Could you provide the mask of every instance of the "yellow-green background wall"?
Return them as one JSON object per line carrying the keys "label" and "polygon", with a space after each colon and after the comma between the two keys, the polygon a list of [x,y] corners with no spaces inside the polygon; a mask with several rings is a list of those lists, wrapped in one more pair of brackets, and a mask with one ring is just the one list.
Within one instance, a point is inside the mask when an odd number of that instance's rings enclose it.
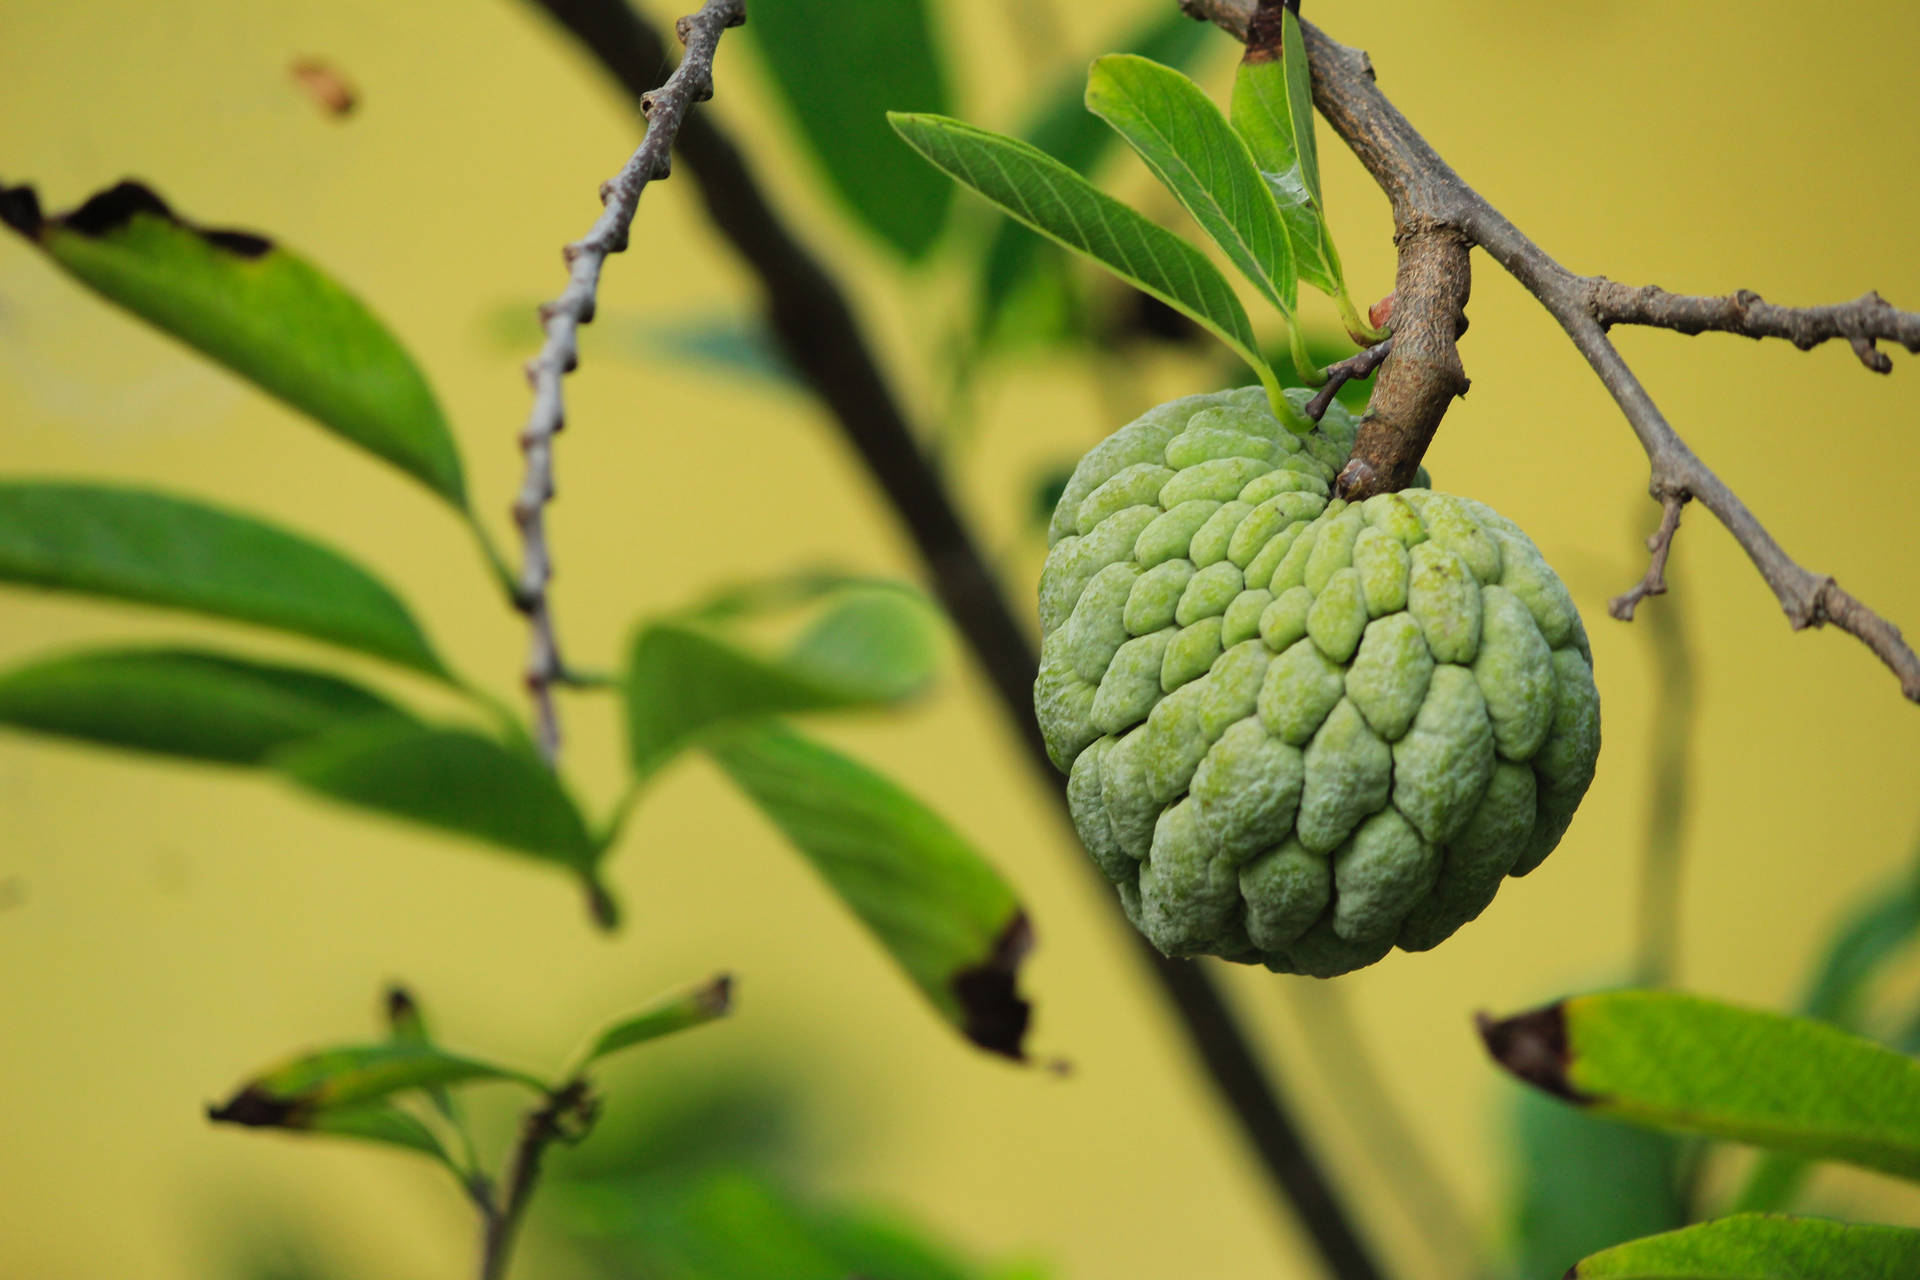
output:
{"label": "yellow-green background wall", "polygon": [[[822,732],[895,773],[957,821],[1022,887],[1038,924],[1036,1049],[1074,1061],[1067,1080],[962,1049],[768,829],[697,762],[678,768],[646,799],[612,871],[629,919],[618,938],[596,936],[563,880],[528,864],[316,805],[269,781],[6,736],[0,750],[0,1275],[52,1278],[209,1276],[235,1231],[288,1216],[366,1276],[467,1275],[468,1211],[429,1170],[378,1152],[209,1128],[198,1107],[290,1047],[363,1035],[381,982],[409,979],[454,1042],[538,1064],[556,1061],[583,1026],[663,987],[724,967],[741,975],[739,1018],[658,1050],[621,1081],[631,1090],[736,1062],[800,1076],[840,1154],[816,1171],[823,1189],[891,1202],[985,1255],[1033,1254],[1074,1278],[1309,1276],[1311,1267],[1130,956],[1129,939],[965,661],[922,711]],[[591,223],[595,188],[634,142],[633,118],[580,57],[511,0],[8,0],[0,9],[0,178],[34,181],[55,208],[129,173],[149,179],[191,217],[275,233],[342,277],[383,313],[433,373],[485,512],[504,539],[527,393],[497,315],[558,290],[558,246]],[[1371,50],[1383,86],[1459,171],[1572,268],[1698,292],[1751,286],[1780,301],[1839,301],[1871,287],[1920,306],[1914,226],[1920,12],[1908,3],[1392,3],[1308,7],[1335,35]],[[1606,720],[1599,779],[1559,853],[1448,945],[1341,981],[1394,1093],[1462,1197],[1491,1221],[1505,1176],[1496,1128],[1509,1100],[1469,1031],[1474,1009],[1506,1010],[1624,972],[1656,706],[1645,631],[1607,620],[1603,602],[1642,571],[1645,465],[1620,417],[1544,313],[1480,255],[1464,355],[1473,383],[1428,458],[1440,485],[1482,498],[1525,526],[1574,588],[1592,634]],[[1835,912],[1904,862],[1920,821],[1920,714],[1864,649],[1838,633],[1792,634],[1741,553],[1704,512],[1690,509],[1672,575],[1696,647],[1701,679],[1680,978],[1695,990],[1758,1003],[1789,1001]],[[512,698],[523,641],[460,532],[418,489],[77,289],[14,239],[0,239],[0,471],[146,482],[268,512],[375,565],[411,599],[457,666]],[[820,411],[778,391],[636,360],[606,331],[589,343],[559,456],[557,613],[576,660],[611,664],[633,619],[718,581],[816,561],[911,574],[899,531]],[[1629,332],[1619,340],[1675,423],[1801,559],[1920,632],[1920,364],[1877,379],[1844,350]],[[716,112],[845,277],[925,417],[941,402],[924,347],[949,324],[954,279],[900,280],[811,185],[740,41],[721,49]],[[1023,605],[1042,550],[1024,523],[1031,475],[1115,427],[1083,363],[1006,368],[977,389],[984,417],[957,473],[965,498]],[[752,282],[703,224],[690,182],[650,189],[628,254],[608,268],[603,313],[634,318],[750,308]],[[1355,1199],[1414,1277],[1438,1274],[1304,1053],[1290,979],[1234,970],[1229,989],[1296,1091]],[[10,592],[0,597],[0,661],[99,639],[213,637],[262,653],[301,653],[293,643],[129,609]],[[997,4],[946,4],[968,115],[1007,124],[1024,75]],[[1349,156],[1325,141],[1328,199],[1357,294],[1384,293],[1393,268],[1385,204]],[[619,780],[612,706],[570,697],[568,757],[583,791],[604,805]],[[307,53],[328,57],[364,90],[363,111],[336,124],[292,88],[286,65]],[[1920,1224],[1920,1199],[1864,1177],[1822,1182],[1828,1202]],[[1060,5],[1079,56],[1144,5]],[[1201,386],[1209,371],[1166,359],[1145,370],[1129,409]],[[1222,36],[1207,78],[1219,88],[1231,55]],[[1110,180],[1144,191],[1131,159]]]}

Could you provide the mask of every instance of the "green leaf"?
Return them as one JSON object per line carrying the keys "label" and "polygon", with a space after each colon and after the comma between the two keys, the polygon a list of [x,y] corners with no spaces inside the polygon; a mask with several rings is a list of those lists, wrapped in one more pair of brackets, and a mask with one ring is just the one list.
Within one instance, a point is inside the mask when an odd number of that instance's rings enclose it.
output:
{"label": "green leaf", "polygon": [[210,1120],[249,1126],[310,1129],[323,1113],[363,1107],[404,1091],[484,1081],[514,1081],[544,1094],[544,1082],[516,1069],[450,1053],[423,1042],[389,1041],[375,1044],[340,1046],[297,1055],[266,1069],[243,1084],[227,1102],[207,1109]]}
{"label": "green leaf", "polygon": [[1481,1031],[1495,1059],[1523,1080],[1578,1106],[1645,1127],[1728,1139],[1820,1159],[1836,1160],[1920,1180],[1920,1063],[1824,1024],[1673,993],[1629,991],[1578,997],[1500,1022],[1484,1021]]}
{"label": "green leaf", "polygon": [[637,321],[621,326],[620,333],[630,347],[678,367],[690,367],[731,380],[744,380],[792,389],[804,389],[806,384],[784,353],[777,336],[762,318],[725,313],[687,316],[657,321]]}
{"label": "green leaf", "polygon": [[260,765],[275,751],[328,730],[371,719],[406,721],[406,713],[372,692],[325,673],[185,649],[88,650],[41,659],[0,674],[0,724],[122,748],[234,765]]}
{"label": "green leaf", "polygon": [[1875,889],[1835,934],[1801,1005],[1802,1013],[1848,1029],[1859,1030],[1861,1008],[1871,981],[1920,934],[1920,861],[1895,883]]}
{"label": "green leaf", "polygon": [[[1876,888],[1833,935],[1801,1005],[1801,1012],[1848,1030],[1863,1031],[1861,1014],[1871,982],[1920,934],[1920,865],[1919,861],[1895,883]],[[1804,1181],[1808,1162],[1796,1156],[1770,1152],[1756,1161],[1732,1206],[1738,1211],[1770,1211],[1788,1207]],[[1905,1044],[1894,1046],[1909,1055],[1914,1050]]]}
{"label": "green leaf", "polygon": [[1849,1224],[1816,1219],[1747,1214],[1722,1219],[1617,1246],[1583,1260],[1567,1274],[1567,1280],[1907,1280],[1920,1273],[1920,1231],[1888,1226]]}
{"label": "green leaf", "polygon": [[281,629],[368,653],[446,680],[450,677],[405,607],[384,584],[334,551],[264,522],[188,500],[146,491],[75,483],[0,481],[0,581],[99,595],[201,613]]}
{"label": "green leaf", "polygon": [[405,350],[360,301],[294,253],[252,233],[204,229],[179,218],[152,190],[124,181],[63,216],[43,216],[31,187],[0,188],[0,218],[87,287],[200,351],[345,438],[400,468],[460,509],[466,500],[459,454],[431,389]]}
{"label": "green leaf", "polygon": [[885,113],[892,110],[947,112],[950,102],[939,32],[925,0],[776,0],[756,6],[745,30],[826,182],[860,221],[902,256],[917,261],[940,239],[951,203],[951,186],[905,162],[885,125]]}
{"label": "green leaf", "polygon": [[891,591],[911,591],[896,580],[824,567],[776,573],[760,577],[730,581],[676,613],[676,617],[704,622],[730,621],[813,603],[850,589],[869,588]]}
{"label": "green leaf", "polygon": [[1290,239],[1273,196],[1242,139],[1200,88],[1180,72],[1134,55],[1115,54],[1096,59],[1089,72],[1085,105],[1121,135],[1234,263],[1277,309],[1290,318],[1297,304],[1297,276]]}
{"label": "green leaf", "polygon": [[426,1155],[459,1174],[458,1166],[437,1136],[417,1117],[394,1106],[376,1103],[371,1105],[338,1107],[313,1114],[301,1128],[311,1133],[350,1138],[398,1147]]}
{"label": "green leaf", "polygon": [[882,705],[908,697],[922,689],[934,673],[937,650],[933,614],[922,599],[898,588],[852,590],[825,611],[785,654],[763,655],[744,648],[707,623],[684,619],[661,620],[642,627],[633,644],[627,678],[630,755],[637,775],[645,780],[690,744],[717,730],[771,716]]}
{"label": "green leaf", "polygon": [[[1076,172],[1090,172],[1099,165],[1117,142],[1116,134],[1085,109],[1083,76],[1076,70],[1059,78],[1044,94],[1015,134]],[[982,261],[977,334],[995,333],[1010,302],[1039,275],[1056,269],[1058,258],[1047,241],[1017,221],[999,221]],[[1205,46],[1207,28],[1174,7],[1163,7],[1115,46],[1120,51],[1134,53],[1168,66],[1184,66]]]}
{"label": "green leaf", "polygon": [[936,616],[923,597],[895,585],[848,591],[804,629],[784,655],[783,665],[825,689],[840,691],[842,696],[874,704],[897,702],[923,692],[938,670],[939,644]]}
{"label": "green leaf", "polygon": [[[1324,292],[1338,296],[1346,293],[1339,262],[1318,198],[1309,190],[1301,171],[1285,65],[1250,44],[1237,71],[1230,104],[1232,126],[1245,141],[1258,168],[1274,196],[1294,250],[1299,277]],[[1308,105],[1308,130],[1311,135],[1311,109]]]}
{"label": "green leaf", "polygon": [[1032,940],[1026,916],[1009,886],[978,852],[933,811],[893,783],[853,761],[777,725],[740,731],[707,747],[719,764],[789,839],[941,1013],[979,1046],[1019,1059],[1030,1007],[1016,993],[1017,968]]}
{"label": "green leaf", "polygon": [[568,1070],[562,1073],[563,1081],[575,1078],[591,1064],[618,1051],[717,1020],[731,1011],[732,977],[722,974],[696,987],[661,999],[639,1011],[616,1020],[594,1034],[583,1048],[576,1053]]}
{"label": "green leaf", "polygon": [[1283,38],[1282,59],[1295,157],[1303,184],[1316,207],[1323,207],[1318,161],[1309,61],[1297,13],[1290,8],[1282,10]]}
{"label": "green leaf", "polygon": [[1088,257],[1207,328],[1244,359],[1259,376],[1281,420],[1304,435],[1312,426],[1288,403],[1259,351],[1248,317],[1225,277],[1196,248],[1090,185],[1076,173],[1027,143],[944,117],[892,113],[889,117],[897,131],[931,162],[1035,230]]}
{"label": "green leaf", "polygon": [[[411,992],[399,984],[393,984],[386,993],[385,1008],[390,1037],[396,1043],[431,1045],[432,1039],[424,1014]],[[457,1100],[445,1085],[432,1085],[423,1090],[433,1106],[459,1133],[471,1152],[472,1142],[466,1131],[463,1112]]]}
{"label": "green leaf", "polygon": [[403,724],[365,724],[329,733],[279,753],[271,763],[296,783],[325,797],[471,838],[590,874],[600,854],[584,819],[554,774],[529,750],[508,746],[469,730]]}
{"label": "green leaf", "polygon": [[680,1176],[564,1184],[559,1208],[569,1233],[616,1274],[671,1277],[675,1280],[847,1280],[855,1276],[887,1280],[967,1280],[980,1274],[919,1232],[886,1216],[844,1206],[818,1203],[798,1195],[763,1171],[745,1168],[679,1171]]}
{"label": "green leaf", "polygon": [[1515,1121],[1518,1148],[1515,1175],[1515,1276],[1521,1280],[1562,1276],[1576,1260],[1610,1245],[1683,1225],[1688,1218],[1679,1187],[1679,1141],[1667,1134],[1648,1131],[1559,1104],[1533,1092],[1520,1093]]}

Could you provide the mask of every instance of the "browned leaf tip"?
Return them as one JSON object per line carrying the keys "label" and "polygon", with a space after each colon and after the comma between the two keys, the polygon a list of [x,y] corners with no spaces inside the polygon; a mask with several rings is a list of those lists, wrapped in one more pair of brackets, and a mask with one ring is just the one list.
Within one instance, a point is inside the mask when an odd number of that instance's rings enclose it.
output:
{"label": "browned leaf tip", "polygon": [[390,1025],[397,1027],[411,1025],[417,1022],[420,1016],[418,1005],[408,989],[402,985],[395,983],[388,987],[385,998],[386,1014]]}
{"label": "browned leaf tip", "polygon": [[295,84],[329,116],[335,119],[343,119],[352,114],[358,104],[359,96],[353,84],[338,70],[321,58],[304,57],[295,60],[288,69]]}
{"label": "browned leaf tip", "polygon": [[208,1119],[215,1122],[230,1123],[252,1127],[303,1128],[307,1114],[299,1103],[275,1096],[255,1085],[244,1086],[225,1105],[207,1107]]}
{"label": "browned leaf tip", "polygon": [[97,194],[72,211],[49,218],[43,215],[35,190],[29,186],[7,187],[0,185],[0,221],[26,237],[38,240],[49,224],[93,238],[108,236],[126,226],[135,216],[144,214],[162,218],[194,233],[214,247],[247,259],[262,257],[273,248],[271,240],[250,232],[200,227],[178,216],[156,193],[141,183],[125,180]]}
{"label": "browned leaf tip", "polygon": [[696,998],[704,1011],[714,1016],[721,1016],[730,1012],[732,1002],[733,976],[727,972],[718,975],[696,994]]}
{"label": "browned leaf tip", "polygon": [[999,935],[991,953],[983,962],[957,972],[950,983],[963,1011],[963,1033],[980,1048],[1025,1062],[1023,1042],[1031,1017],[1031,1005],[1019,996],[1017,986],[1019,966],[1035,941],[1033,931],[1025,912],[1019,912]]}
{"label": "browned leaf tip", "polygon": [[1576,1105],[1584,1105],[1594,1100],[1574,1087],[1567,1073],[1571,1058],[1563,1004],[1557,1003],[1498,1021],[1483,1013],[1477,1014],[1474,1022],[1489,1052],[1498,1064],[1525,1082]]}
{"label": "browned leaf tip", "polygon": [[34,188],[24,185],[10,188],[0,181],[0,222],[29,239],[37,239],[43,224],[42,211]]}

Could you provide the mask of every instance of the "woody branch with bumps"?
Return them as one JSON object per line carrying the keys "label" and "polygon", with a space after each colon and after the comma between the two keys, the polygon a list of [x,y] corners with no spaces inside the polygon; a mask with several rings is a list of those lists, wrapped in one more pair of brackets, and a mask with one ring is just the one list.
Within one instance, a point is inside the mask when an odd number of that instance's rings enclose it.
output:
{"label": "woody branch with bumps", "polygon": [[[1645,580],[1613,602],[1613,616],[1629,619],[1639,599],[1665,591],[1663,568],[1683,504],[1697,499],[1715,515],[1747,553],[1796,629],[1832,623],[1858,638],[1897,675],[1904,697],[1920,703],[1920,659],[1897,628],[1825,576],[1794,562],[1753,513],[1677,433],[1607,335],[1615,324],[1644,325],[1689,334],[1711,331],[1789,340],[1801,349],[1844,337],[1869,370],[1889,373],[1892,361],[1874,344],[1886,340],[1920,353],[1920,315],[1893,308],[1874,292],[1846,304],[1798,308],[1776,306],[1745,290],[1722,297],[1692,297],[1575,274],[1552,258],[1454,172],[1379,89],[1368,57],[1302,22],[1314,104],[1389,197],[1395,219],[1399,266],[1393,320],[1395,352],[1382,366],[1368,415],[1337,491],[1360,498],[1406,486],[1452,401],[1468,385],[1456,350],[1471,284],[1468,249],[1480,247],[1520,282],[1560,324],[1618,404],[1650,460],[1649,493],[1664,506],[1661,529],[1650,542],[1654,561]],[[1218,25],[1256,49],[1272,39],[1283,4],[1263,0],[1180,0],[1190,14]]]}
{"label": "woody branch with bumps", "polygon": [[645,137],[619,172],[601,186],[603,213],[586,235],[563,250],[570,277],[565,291],[538,311],[546,337],[541,351],[525,368],[535,399],[519,439],[525,456],[524,478],[512,509],[525,549],[513,600],[529,622],[531,635],[525,682],[534,705],[539,746],[550,764],[559,755],[561,731],[552,686],[577,681],[562,659],[548,597],[554,569],[545,526],[545,508],[554,496],[553,443],[565,422],[562,380],[578,363],[577,329],[594,318],[600,274],[608,255],[625,250],[641,194],[652,179],[669,176],[672,145],[693,104],[713,96],[712,66],[722,31],[745,22],[745,0],[707,0],[700,10],[677,21],[676,32],[687,51],[669,79],[641,100],[648,122]]}

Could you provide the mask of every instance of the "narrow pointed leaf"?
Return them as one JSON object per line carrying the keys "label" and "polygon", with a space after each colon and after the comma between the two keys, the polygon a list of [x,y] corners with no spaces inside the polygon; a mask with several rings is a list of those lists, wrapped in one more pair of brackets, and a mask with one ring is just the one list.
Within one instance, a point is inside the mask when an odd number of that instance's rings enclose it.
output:
{"label": "narrow pointed leaf", "polygon": [[[405,987],[395,984],[388,989],[385,1002],[390,1038],[397,1043],[432,1045],[432,1037],[423,1012],[415,999]],[[444,1084],[427,1086],[424,1091],[435,1109],[464,1136],[465,1120],[458,1101]]]}
{"label": "narrow pointed leaf", "polygon": [[322,1111],[310,1117],[301,1128],[311,1133],[348,1138],[396,1147],[426,1155],[459,1174],[457,1166],[439,1138],[417,1117],[394,1106],[377,1103],[367,1105],[340,1107]]}
{"label": "narrow pointed leaf", "polygon": [[255,519],[192,501],[146,491],[75,483],[0,481],[0,581],[111,597],[273,627],[361,651],[443,678],[447,672],[399,598],[365,570],[324,546]]}
{"label": "narrow pointed leaf", "polygon": [[1032,940],[1029,924],[1017,898],[996,870],[939,816],[898,786],[850,759],[778,726],[739,730],[708,747],[722,768],[781,830],[945,1018],[981,1047],[1019,1059],[1030,1008],[1016,991],[1018,966]]}
{"label": "narrow pointed leaf", "polygon": [[[1850,1031],[1863,1031],[1862,1009],[1873,981],[1920,936],[1920,862],[1893,883],[1876,888],[1833,935],[1800,1007],[1802,1012]],[[1770,1152],[1756,1161],[1732,1206],[1739,1211],[1773,1211],[1788,1207],[1804,1181],[1809,1163],[1801,1157]],[[1919,1046],[1896,1042],[1893,1047],[1911,1056]]]}
{"label": "narrow pointed leaf", "polygon": [[904,590],[897,580],[827,568],[797,570],[728,582],[676,614],[680,618],[708,622],[729,621],[815,603],[850,589],[871,588],[890,591]]}
{"label": "narrow pointed leaf", "polygon": [[1319,174],[1314,112],[1311,89],[1310,65],[1298,16],[1291,8],[1281,8],[1281,19],[1283,32],[1281,53],[1296,163],[1302,183],[1316,207],[1324,208]]}
{"label": "narrow pointed leaf", "polygon": [[243,1084],[227,1102],[208,1109],[211,1120],[258,1127],[308,1128],[321,1113],[378,1102],[403,1091],[483,1081],[511,1081],[544,1092],[543,1082],[516,1069],[450,1053],[425,1043],[389,1041],[375,1044],[340,1046],[297,1055],[272,1066]]}
{"label": "narrow pointed leaf", "polygon": [[[1084,107],[1084,78],[1077,70],[1058,78],[1014,134],[1079,173],[1095,170],[1118,141],[1116,134]],[[1045,265],[1058,260],[1049,242],[1016,221],[1000,221],[982,260],[977,333],[984,336],[996,331],[1006,307]],[[1207,28],[1173,6],[1158,9],[1147,21],[1113,47],[1174,67],[1187,65],[1206,44]]]}
{"label": "narrow pointed leaf", "polygon": [[1517,1277],[1555,1280],[1580,1258],[1614,1244],[1685,1225],[1688,1218],[1678,1175],[1680,1139],[1565,1106],[1531,1091],[1518,1092],[1516,1116],[1515,1204],[1512,1227]]}
{"label": "narrow pointed leaf", "polygon": [[1578,997],[1481,1028],[1494,1059],[1525,1081],[1595,1113],[1658,1129],[1728,1139],[1818,1159],[1836,1160],[1920,1180],[1920,1062],[1824,1024],[1673,993],[1629,991]]}
{"label": "narrow pointed leaf", "polygon": [[724,974],[694,988],[665,997],[637,1012],[616,1020],[597,1032],[574,1058],[572,1067],[562,1075],[569,1080],[598,1060],[627,1048],[703,1025],[725,1016],[731,1009],[732,978]]}
{"label": "narrow pointed leaf", "polygon": [[941,39],[927,0],[778,0],[757,6],[745,31],[825,180],[858,219],[903,257],[922,259],[941,237],[952,200],[951,186],[905,162],[885,124],[885,112],[896,110],[946,112],[950,103]]}
{"label": "narrow pointed leaf", "polygon": [[630,755],[639,777],[649,777],[689,744],[726,727],[771,716],[884,705],[918,693],[934,674],[937,650],[933,615],[923,599],[896,588],[867,588],[848,592],[825,610],[784,654],[759,654],[710,625],[690,620],[665,620],[646,625],[636,637],[629,662],[627,684]]}
{"label": "narrow pointed leaf", "polygon": [[1292,246],[1273,194],[1239,135],[1195,83],[1177,71],[1136,55],[1115,54],[1096,59],[1087,77],[1086,106],[1119,133],[1230,259],[1282,313],[1290,317],[1297,303],[1297,279]]}
{"label": "narrow pointed leaf", "polygon": [[1251,37],[1234,81],[1230,105],[1232,127],[1241,136],[1274,196],[1294,250],[1299,278],[1328,294],[1340,295],[1346,292],[1340,266],[1320,200],[1305,182],[1294,134],[1294,123],[1285,64]]}
{"label": "narrow pointed leaf", "polygon": [[472,731],[405,724],[357,725],[320,736],[274,756],[273,765],[304,788],[334,800],[467,837],[587,873],[593,868],[599,852],[583,817],[553,773],[528,750],[507,746]]}
{"label": "narrow pointed leaf", "polygon": [[1853,912],[1833,936],[1800,1007],[1805,1014],[1851,1030],[1861,1030],[1861,1009],[1872,981],[1920,935],[1920,861],[1894,883],[1879,887]]}
{"label": "narrow pointed leaf", "polygon": [[787,649],[782,664],[824,687],[873,703],[897,702],[923,691],[936,674],[939,653],[936,616],[923,598],[897,587],[881,586],[848,592],[814,619]]}
{"label": "narrow pointed leaf", "polygon": [[339,435],[407,472],[458,508],[467,502],[459,454],[424,376],[392,335],[358,299],[293,252],[253,233],[200,228],[178,217],[156,194],[137,183],[123,182],[64,215],[44,216],[31,187],[0,188],[0,218],[87,287],[215,360]]}
{"label": "narrow pointed leaf", "polygon": [[235,765],[261,765],[275,751],[332,729],[367,720],[407,721],[407,714],[380,696],[330,674],[292,667],[251,662],[215,653],[180,649],[87,650],[35,661],[0,674],[0,725],[139,751]]}
{"label": "narrow pointed leaf", "polygon": [[[1026,225],[1066,247],[1081,252],[1127,281],[1191,318],[1225,342],[1258,373],[1279,413],[1284,402],[1272,373],[1260,355],[1249,319],[1225,277],[1193,246],[1093,187],[1076,173],[1027,143],[942,116],[890,114],[895,129],[922,155]],[[1298,417],[1288,406],[1287,417]]]}
{"label": "narrow pointed leaf", "polygon": [[1907,1280],[1920,1274],[1920,1231],[1890,1226],[1850,1224],[1817,1219],[1745,1214],[1709,1222],[1620,1245],[1589,1257],[1567,1272],[1567,1280]]}
{"label": "narrow pointed leaf", "polygon": [[560,1185],[559,1214],[574,1237],[613,1274],[693,1280],[857,1280],[1044,1280],[1046,1273],[1036,1269],[986,1271],[917,1227],[888,1214],[799,1194],[774,1172],[748,1165],[713,1165],[680,1169],[650,1178],[567,1182]]}

